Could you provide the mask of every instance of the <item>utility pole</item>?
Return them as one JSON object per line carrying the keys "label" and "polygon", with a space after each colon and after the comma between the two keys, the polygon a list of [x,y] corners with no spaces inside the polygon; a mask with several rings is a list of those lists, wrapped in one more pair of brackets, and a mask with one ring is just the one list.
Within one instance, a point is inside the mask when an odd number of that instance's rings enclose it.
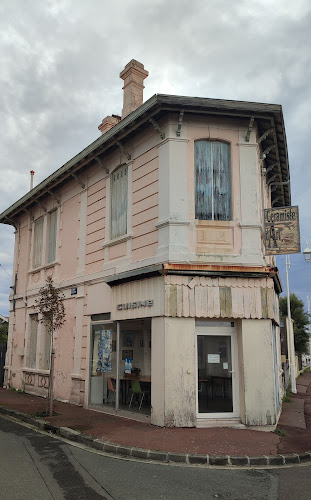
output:
{"label": "utility pole", "polygon": [[291,379],[291,392],[295,394],[297,393],[296,385],[295,366],[295,353],[294,338],[292,322],[291,316],[290,299],[289,279],[288,275],[288,271],[290,268],[290,260],[289,255],[286,255],[286,271],[287,293],[287,306],[288,322],[287,335],[289,350],[290,377]]}

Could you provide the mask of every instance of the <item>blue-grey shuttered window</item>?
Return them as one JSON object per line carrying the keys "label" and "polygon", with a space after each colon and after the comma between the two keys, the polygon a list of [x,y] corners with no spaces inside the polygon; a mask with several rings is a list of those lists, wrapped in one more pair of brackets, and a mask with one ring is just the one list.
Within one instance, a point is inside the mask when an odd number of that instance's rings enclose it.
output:
{"label": "blue-grey shuttered window", "polygon": [[195,142],[195,205],[196,219],[203,220],[220,220],[227,221],[232,219],[231,206],[231,180],[230,157],[230,145],[224,142],[219,141],[199,140]]}
{"label": "blue-grey shuttered window", "polygon": [[33,252],[32,263],[34,268],[38,267],[42,265],[42,254],[43,232],[43,227],[44,221],[43,217],[38,218],[34,223],[34,229],[33,248]]}
{"label": "blue-grey shuttered window", "polygon": [[111,177],[111,239],[119,237],[127,233],[127,216],[128,194],[128,183],[127,166],[123,165],[114,172]]}
{"label": "blue-grey shuttered window", "polygon": [[56,250],[56,241],[57,219],[57,210],[53,210],[49,215],[48,228],[48,263],[52,262],[55,260]]}

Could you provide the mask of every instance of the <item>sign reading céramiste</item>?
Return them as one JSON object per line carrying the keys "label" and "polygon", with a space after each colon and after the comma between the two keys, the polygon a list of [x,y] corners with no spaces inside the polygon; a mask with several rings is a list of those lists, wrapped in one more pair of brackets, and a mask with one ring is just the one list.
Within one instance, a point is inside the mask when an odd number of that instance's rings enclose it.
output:
{"label": "sign reading c\u00e9ramiste", "polygon": [[290,207],[264,209],[265,241],[266,255],[286,254],[295,253],[300,253],[300,242],[298,206],[294,206]]}

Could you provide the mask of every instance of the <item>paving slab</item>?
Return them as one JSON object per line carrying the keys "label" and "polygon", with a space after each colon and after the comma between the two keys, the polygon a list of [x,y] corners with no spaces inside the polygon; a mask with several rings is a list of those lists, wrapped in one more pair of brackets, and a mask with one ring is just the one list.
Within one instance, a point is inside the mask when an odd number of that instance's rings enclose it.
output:
{"label": "paving slab", "polygon": [[305,419],[304,412],[305,399],[293,398],[291,402],[282,403],[285,409],[286,407],[286,411],[283,411],[279,420],[278,427],[282,427],[283,425],[295,427],[302,429],[306,429],[306,423]]}
{"label": "paving slab", "polygon": [[226,428],[160,428],[147,423],[132,420],[66,403],[54,401],[55,416],[38,419],[35,415],[46,412],[47,401],[40,397],[0,388],[0,406],[1,411],[22,413],[28,417],[36,418],[35,422],[50,426],[54,432],[62,427],[62,433],[71,436],[70,428],[74,430],[73,437],[77,441],[91,444],[95,439],[97,447],[110,453],[127,454],[148,459],[157,455],[171,461],[184,461],[183,453],[187,455],[186,463],[205,463],[208,456],[221,461],[225,458],[226,463],[232,464],[230,457],[235,457],[235,465],[249,463],[249,457],[256,458],[264,457],[264,462],[271,465],[283,464],[282,455],[289,455],[289,461],[293,455],[297,461],[297,454],[305,454],[308,461],[311,449],[311,373],[299,377],[299,389],[305,391],[291,396],[292,403],[283,403],[283,409],[278,428],[283,430],[282,436],[272,432],[262,432],[257,430]]}

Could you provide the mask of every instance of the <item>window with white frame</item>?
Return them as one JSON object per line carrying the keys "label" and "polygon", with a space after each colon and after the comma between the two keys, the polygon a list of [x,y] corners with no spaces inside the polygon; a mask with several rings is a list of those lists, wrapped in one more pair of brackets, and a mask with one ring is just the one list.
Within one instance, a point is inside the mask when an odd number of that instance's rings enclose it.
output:
{"label": "window with white frame", "polygon": [[35,220],[34,225],[33,249],[32,263],[33,267],[34,268],[38,267],[43,264],[42,263],[42,257],[43,237],[44,217],[40,217],[39,219]]}
{"label": "window with white frame", "polygon": [[127,165],[122,165],[112,173],[111,178],[111,219],[110,238],[113,239],[123,236],[127,233],[127,217],[128,195],[128,169]]}
{"label": "window with white frame", "polygon": [[57,224],[57,210],[53,210],[53,211],[39,218],[34,221],[33,247],[32,256],[32,267],[36,268],[55,261],[56,257]]}
{"label": "window with white frame", "polygon": [[29,348],[28,353],[27,366],[30,368],[36,368],[37,352],[37,346],[38,324],[38,314],[31,314],[30,316],[29,333]]}
{"label": "window with white frame", "polygon": [[56,242],[57,220],[57,210],[55,210],[50,213],[49,212],[48,221],[48,227],[47,248],[47,262],[50,263],[54,261],[56,256]]}
{"label": "window with white frame", "polygon": [[43,370],[48,370],[50,369],[50,365],[51,343],[51,333],[49,332],[48,325],[47,323],[41,323],[41,330],[40,335],[41,339],[40,346],[40,368],[45,369]]}
{"label": "window with white frame", "polygon": [[194,145],[195,165],[195,218],[201,220],[212,220],[227,221],[232,220],[231,199],[231,178],[230,155],[230,144],[219,141],[201,140],[197,140]]}

